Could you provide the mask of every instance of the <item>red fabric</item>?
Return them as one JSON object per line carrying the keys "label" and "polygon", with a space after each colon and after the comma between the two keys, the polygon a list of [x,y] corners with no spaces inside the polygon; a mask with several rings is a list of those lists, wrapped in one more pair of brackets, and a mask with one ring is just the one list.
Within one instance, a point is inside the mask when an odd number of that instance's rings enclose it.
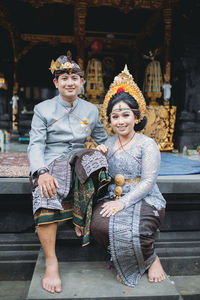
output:
{"label": "red fabric", "polygon": [[117,89],[117,94],[121,92],[125,92],[124,88],[121,87]]}

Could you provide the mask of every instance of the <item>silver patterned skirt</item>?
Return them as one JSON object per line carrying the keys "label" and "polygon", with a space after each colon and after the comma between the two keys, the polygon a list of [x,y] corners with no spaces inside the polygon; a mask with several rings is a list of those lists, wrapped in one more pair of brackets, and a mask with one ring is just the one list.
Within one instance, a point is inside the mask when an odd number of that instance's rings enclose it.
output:
{"label": "silver patterned skirt", "polygon": [[141,277],[154,261],[156,257],[154,245],[155,241],[155,234],[164,218],[165,209],[158,210],[153,206],[149,205],[144,199],[131,206],[119,212],[114,216],[109,218],[100,216],[101,205],[107,201],[112,201],[114,200],[105,200],[101,201],[94,207],[91,226],[91,231],[94,238],[97,242],[106,248],[109,246],[111,257],[115,267],[117,274],[119,274],[123,283],[128,286],[133,287],[137,284]]}

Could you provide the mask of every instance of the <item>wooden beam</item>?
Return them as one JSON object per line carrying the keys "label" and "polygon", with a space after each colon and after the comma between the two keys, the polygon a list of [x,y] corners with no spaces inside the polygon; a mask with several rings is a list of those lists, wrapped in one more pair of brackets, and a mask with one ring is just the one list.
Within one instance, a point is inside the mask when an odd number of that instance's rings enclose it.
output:
{"label": "wooden beam", "polygon": [[48,43],[54,46],[61,43],[68,44],[68,43],[72,44],[75,43],[75,37],[73,36],[54,35],[36,34],[21,34],[21,39],[25,41],[33,42],[38,43]]}

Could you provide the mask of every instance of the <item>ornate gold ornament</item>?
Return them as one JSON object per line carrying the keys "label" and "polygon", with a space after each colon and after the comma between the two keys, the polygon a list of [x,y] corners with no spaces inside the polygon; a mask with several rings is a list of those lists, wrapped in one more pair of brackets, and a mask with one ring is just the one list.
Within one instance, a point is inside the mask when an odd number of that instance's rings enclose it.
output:
{"label": "ornate gold ornament", "polygon": [[72,69],[74,66],[74,64],[69,62],[64,62],[66,63],[62,64],[57,60],[56,61],[52,60],[51,63],[51,64],[50,68],[49,68],[52,74],[54,73],[54,71],[66,69]]}
{"label": "ornate gold ornament", "polygon": [[81,125],[81,127],[86,127],[86,131],[85,129],[86,133],[88,133],[88,126],[89,126],[91,122],[86,118],[85,118],[83,119],[82,119],[80,123]]}
{"label": "ornate gold ornament", "polygon": [[134,97],[138,104],[140,113],[140,118],[139,120],[143,119],[144,115],[146,111],[146,103],[143,95],[141,91],[135,82],[133,77],[129,72],[129,71],[126,64],[124,68],[124,69],[120,74],[115,77],[113,82],[110,86],[108,91],[105,97],[104,104],[104,114],[106,115],[108,104],[112,96],[116,94],[118,89],[121,88],[125,90],[126,93],[127,91],[130,95]]}

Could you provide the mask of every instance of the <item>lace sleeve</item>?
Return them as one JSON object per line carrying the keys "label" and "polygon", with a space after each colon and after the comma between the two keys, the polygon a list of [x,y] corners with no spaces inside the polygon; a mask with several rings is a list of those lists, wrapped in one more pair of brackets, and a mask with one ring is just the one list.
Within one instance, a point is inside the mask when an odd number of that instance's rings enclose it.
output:
{"label": "lace sleeve", "polygon": [[142,168],[141,178],[140,182],[137,184],[135,186],[131,191],[120,198],[120,202],[121,200],[125,205],[125,207],[128,207],[142,199],[149,193],[150,193],[156,182],[159,170],[160,164],[160,152],[156,143],[154,140],[151,139],[147,141],[149,142],[143,144],[142,147],[142,163],[141,170]]}

